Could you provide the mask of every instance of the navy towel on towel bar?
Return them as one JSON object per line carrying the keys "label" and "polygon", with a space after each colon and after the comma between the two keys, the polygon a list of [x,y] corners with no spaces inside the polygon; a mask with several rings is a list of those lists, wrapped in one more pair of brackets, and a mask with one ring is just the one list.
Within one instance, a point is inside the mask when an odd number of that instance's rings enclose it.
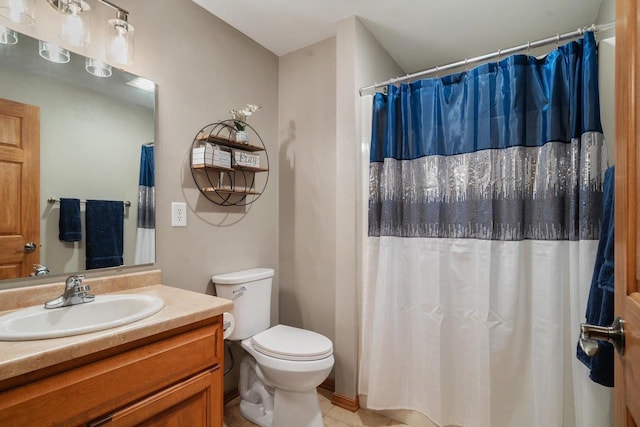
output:
{"label": "navy towel on towel bar", "polygon": [[[610,167],[605,173],[603,197],[603,213],[600,236],[587,306],[586,315],[586,323],[601,326],[610,326],[614,319],[614,167]],[[586,356],[578,343],[577,350],[577,358],[590,369],[590,378],[599,384],[610,387],[614,387],[614,349],[612,344],[604,341],[598,341],[598,352],[592,357]]]}
{"label": "navy towel on towel bar", "polygon": [[87,200],[86,205],[86,269],[92,269],[119,266],[123,264],[123,239],[124,217],[124,203],[119,201]]}
{"label": "navy towel on towel bar", "polygon": [[59,241],[74,242],[81,241],[82,237],[82,232],[80,208],[80,200],[75,198],[60,198],[59,223]]}

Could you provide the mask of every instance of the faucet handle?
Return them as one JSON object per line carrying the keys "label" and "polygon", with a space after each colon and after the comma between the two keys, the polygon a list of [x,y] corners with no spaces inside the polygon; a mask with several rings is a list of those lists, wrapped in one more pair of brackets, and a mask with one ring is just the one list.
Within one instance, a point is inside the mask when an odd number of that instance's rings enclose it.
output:
{"label": "faucet handle", "polygon": [[77,286],[81,286],[82,285],[82,281],[85,277],[85,275],[81,274],[77,274],[79,275],[74,275],[68,276],[65,282],[66,284],[66,289],[71,289]]}

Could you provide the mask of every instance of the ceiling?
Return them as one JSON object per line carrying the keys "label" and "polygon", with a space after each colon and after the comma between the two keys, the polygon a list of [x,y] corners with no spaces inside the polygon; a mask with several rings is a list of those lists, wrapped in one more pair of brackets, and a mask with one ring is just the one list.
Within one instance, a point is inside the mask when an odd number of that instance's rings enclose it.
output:
{"label": "ceiling", "polygon": [[355,0],[193,0],[193,1],[279,56],[336,35],[337,22],[357,15],[404,71],[409,73],[552,36],[558,33],[569,32],[594,23],[601,3],[608,0]]}

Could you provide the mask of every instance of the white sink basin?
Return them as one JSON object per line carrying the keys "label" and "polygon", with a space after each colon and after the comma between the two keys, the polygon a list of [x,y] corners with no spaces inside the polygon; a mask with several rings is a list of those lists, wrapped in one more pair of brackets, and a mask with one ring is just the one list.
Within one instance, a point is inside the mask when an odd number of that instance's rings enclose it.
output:
{"label": "white sink basin", "polygon": [[150,316],[161,310],[165,306],[163,301],[160,297],[138,294],[121,294],[117,295],[97,295],[93,302],[53,309],[45,309],[43,305],[18,310],[0,317],[0,341],[21,341],[64,337],[87,333],[122,326]]}

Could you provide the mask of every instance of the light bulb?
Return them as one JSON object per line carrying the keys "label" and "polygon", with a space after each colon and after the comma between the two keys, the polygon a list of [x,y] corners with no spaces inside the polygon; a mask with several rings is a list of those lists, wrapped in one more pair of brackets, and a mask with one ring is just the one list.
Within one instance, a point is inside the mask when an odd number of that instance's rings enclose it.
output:
{"label": "light bulb", "polygon": [[61,36],[74,46],[82,47],[90,40],[83,20],[77,13],[73,13],[66,16],[62,26]]}
{"label": "light bulb", "polygon": [[9,4],[10,12],[10,16],[9,14],[10,19],[14,22],[19,22],[20,20],[20,16],[23,12],[24,8],[24,3],[20,0],[10,0]]}
{"label": "light bulb", "polygon": [[0,26],[0,44],[5,44],[10,45],[17,44],[18,42],[18,37],[16,32],[12,30],[2,26]]}
{"label": "light bulb", "polygon": [[32,25],[36,22],[33,17],[33,11],[35,4],[35,0],[0,0],[0,15],[16,23]]}
{"label": "light bulb", "polygon": [[112,41],[110,47],[110,53],[111,57],[115,62],[120,63],[126,63],[128,56],[128,48],[126,39],[123,34],[119,32],[119,33]]}
{"label": "light bulb", "polygon": [[51,43],[39,41],[39,55],[48,61],[55,63],[67,63],[70,59],[70,55],[69,51]]}
{"label": "light bulb", "polygon": [[85,63],[85,68],[87,72],[97,77],[102,77],[104,78],[112,76],[112,67],[109,65],[101,61],[89,58],[86,58]]}

